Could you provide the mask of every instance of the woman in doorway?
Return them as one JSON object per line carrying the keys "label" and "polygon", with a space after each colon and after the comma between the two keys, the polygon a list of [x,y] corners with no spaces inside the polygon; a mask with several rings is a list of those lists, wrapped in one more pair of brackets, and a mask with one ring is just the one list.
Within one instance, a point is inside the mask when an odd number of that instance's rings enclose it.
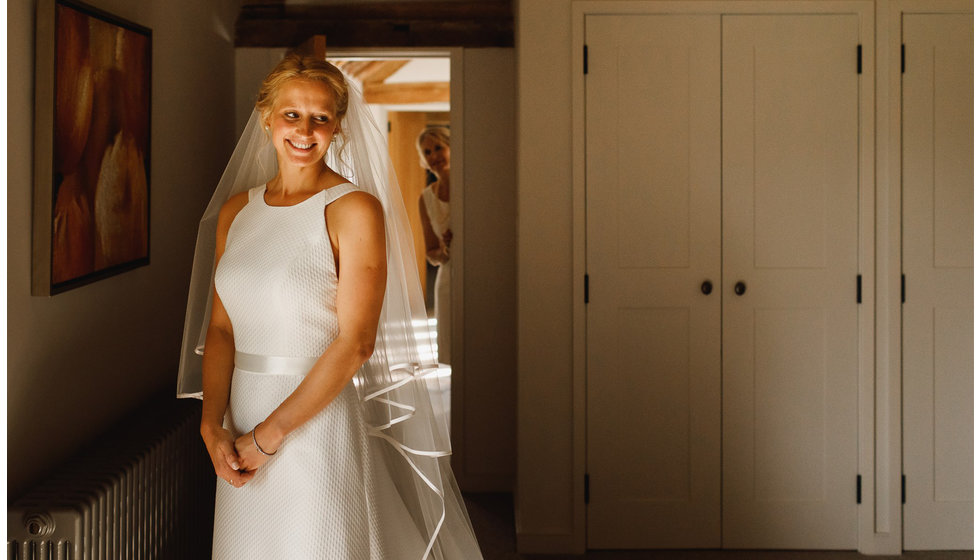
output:
{"label": "woman in doorway", "polygon": [[449,129],[444,127],[428,127],[421,132],[417,140],[417,148],[419,152],[422,166],[431,173],[436,179],[423,190],[419,200],[419,211],[425,240],[426,256],[429,263],[438,268],[434,286],[434,301],[437,330],[438,360],[442,363],[451,364],[451,294],[450,290],[451,278],[449,261],[451,243],[453,238],[450,215],[450,136]]}
{"label": "woman in doorway", "polygon": [[[190,293],[177,395],[203,397],[201,433],[219,479],[216,495],[213,558],[437,559],[480,558],[480,552],[448,464],[449,445],[444,420],[430,403],[428,385],[434,382],[431,350],[419,345],[418,319],[424,315],[407,222],[397,186],[391,184],[385,142],[358,93],[339,70],[322,59],[290,54],[265,79],[251,118],[201,223]],[[195,361],[191,353],[204,337],[203,360]]]}

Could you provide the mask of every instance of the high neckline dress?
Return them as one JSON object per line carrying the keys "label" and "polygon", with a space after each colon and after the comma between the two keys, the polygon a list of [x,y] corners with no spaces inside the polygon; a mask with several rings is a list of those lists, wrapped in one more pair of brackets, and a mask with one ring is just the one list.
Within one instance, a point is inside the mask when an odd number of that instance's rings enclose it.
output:
{"label": "high neckline dress", "polygon": [[[307,560],[312,559],[421,559],[429,537],[411,517],[385,465],[383,442],[368,435],[356,389],[350,383],[329,405],[304,425],[288,435],[278,452],[239,490],[217,479],[213,549],[213,559]],[[327,189],[293,206],[270,206],[264,201],[265,185],[249,190],[249,201],[230,225],[225,250],[215,273],[215,286],[232,324],[237,355],[225,424],[235,436],[248,433],[294,391],[312,365],[339,333],[336,310],[337,278],[333,253],[325,224],[325,206],[358,189],[350,183]]]}

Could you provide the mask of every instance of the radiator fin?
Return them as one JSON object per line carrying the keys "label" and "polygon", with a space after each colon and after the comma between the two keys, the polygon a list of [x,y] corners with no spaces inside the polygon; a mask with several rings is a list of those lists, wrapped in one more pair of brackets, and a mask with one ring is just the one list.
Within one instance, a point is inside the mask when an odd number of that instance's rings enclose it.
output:
{"label": "radiator fin", "polygon": [[200,400],[179,400],[168,395],[156,398],[71,460],[60,470],[8,507],[8,560],[141,560],[210,558],[215,478],[208,456],[199,436]]}

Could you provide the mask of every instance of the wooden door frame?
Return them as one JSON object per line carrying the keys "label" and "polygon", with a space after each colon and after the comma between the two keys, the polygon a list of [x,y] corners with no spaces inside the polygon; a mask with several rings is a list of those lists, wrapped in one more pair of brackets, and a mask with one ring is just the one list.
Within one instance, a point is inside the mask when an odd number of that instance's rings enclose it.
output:
{"label": "wooden door frame", "polygon": [[[584,70],[585,20],[588,15],[757,14],[854,13],[859,18],[859,36],[864,48],[862,80],[859,85],[859,108],[871,108],[859,115],[858,259],[865,292],[858,314],[859,327],[858,354],[858,469],[865,494],[858,512],[858,551],[871,554],[896,554],[901,551],[900,492],[900,458],[895,454],[900,450],[901,424],[899,407],[894,406],[901,382],[893,376],[887,360],[881,364],[880,355],[889,353],[888,342],[875,335],[884,327],[889,334],[896,326],[885,310],[885,323],[877,310],[881,296],[876,278],[876,253],[897,246],[880,237],[883,225],[876,222],[876,204],[883,205],[882,181],[876,182],[875,165],[881,162],[877,139],[875,102],[881,103],[881,60],[882,37],[876,35],[876,12],[884,9],[882,0],[750,0],[734,2],[715,0],[573,0],[571,29],[572,93],[572,278],[572,444],[572,540],[576,548],[584,551],[587,546],[586,504],[578,496],[584,496],[587,459],[586,422],[586,306],[583,294],[586,269],[585,75]],[[544,541],[529,544],[548,546]]]}

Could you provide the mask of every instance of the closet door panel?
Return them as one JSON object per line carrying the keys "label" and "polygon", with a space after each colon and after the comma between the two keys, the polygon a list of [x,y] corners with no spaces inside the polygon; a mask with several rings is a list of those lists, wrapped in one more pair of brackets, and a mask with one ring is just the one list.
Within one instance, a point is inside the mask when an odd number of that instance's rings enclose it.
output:
{"label": "closet door panel", "polygon": [[707,296],[700,289],[706,280],[718,286],[720,269],[720,53],[718,16],[657,15],[601,16],[586,17],[589,69],[586,79],[586,171],[588,304],[587,311],[587,470],[589,478],[588,548],[711,548],[720,546],[720,299],[716,288]]}
{"label": "closet door panel", "polygon": [[858,270],[859,82],[856,65],[858,18],[852,15],[741,15],[723,17],[722,185],[723,197],[723,544],[733,548],[857,548],[857,467],[858,304],[855,297]]}
{"label": "closet door panel", "polygon": [[903,376],[903,473],[906,477],[906,502],[904,506],[904,545],[906,549],[965,549],[973,547],[973,269],[973,39],[971,14],[905,14],[902,21],[902,37],[906,52],[906,70],[902,77],[902,187],[903,215],[902,266],[906,281],[906,300],[902,307]]}

